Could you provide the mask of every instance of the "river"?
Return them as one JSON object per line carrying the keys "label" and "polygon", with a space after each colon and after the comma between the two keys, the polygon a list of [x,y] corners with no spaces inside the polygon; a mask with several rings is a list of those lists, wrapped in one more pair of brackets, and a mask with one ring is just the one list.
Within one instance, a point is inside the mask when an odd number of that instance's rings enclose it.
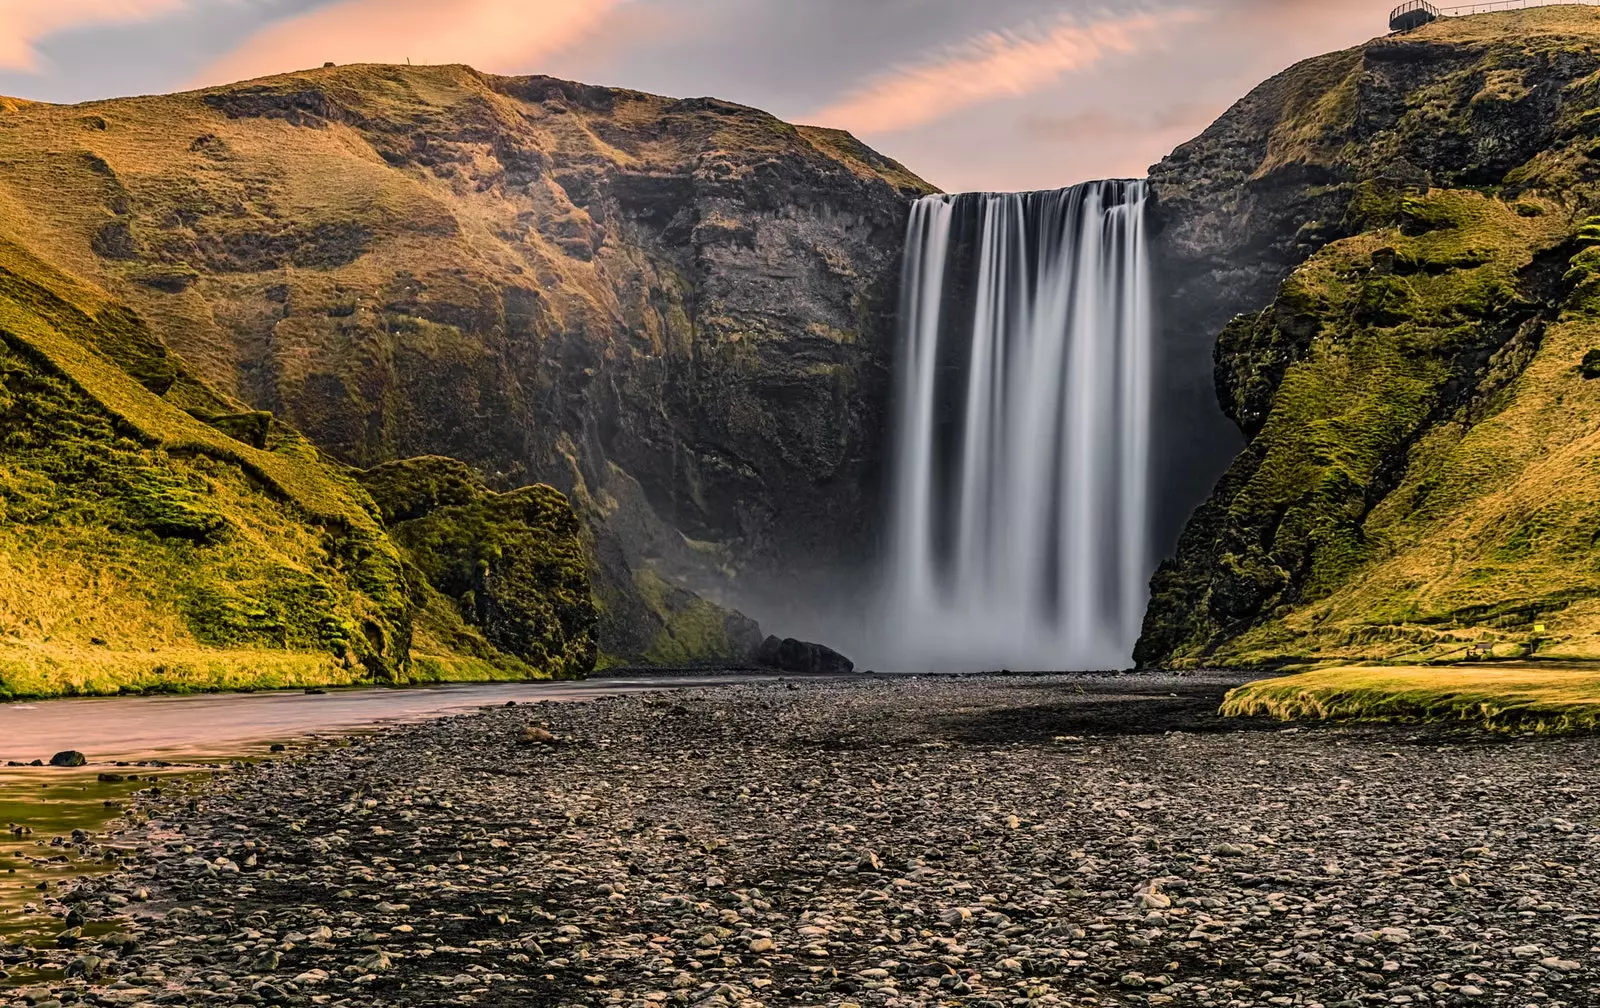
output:
{"label": "river", "polygon": [[[113,827],[127,798],[144,787],[191,787],[235,761],[271,758],[274,744],[288,752],[325,739],[515,703],[574,702],[630,693],[775,681],[783,676],[756,674],[654,674],[601,677],[579,682],[452,684],[422,687],[144,697],[76,698],[0,705],[0,774],[0,817],[8,830],[0,835],[0,940],[33,944],[51,943],[62,922],[37,910],[47,895],[69,877],[116,867],[71,840],[74,829],[97,835]],[[89,763],[77,769],[47,765],[52,755],[68,749],[84,753]],[[40,979],[25,967],[11,966],[9,979],[0,972],[0,986]]]}

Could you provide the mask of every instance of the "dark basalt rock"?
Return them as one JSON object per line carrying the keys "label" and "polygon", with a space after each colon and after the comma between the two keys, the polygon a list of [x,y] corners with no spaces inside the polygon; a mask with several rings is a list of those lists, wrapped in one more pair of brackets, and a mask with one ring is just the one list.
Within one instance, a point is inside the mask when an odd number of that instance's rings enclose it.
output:
{"label": "dark basalt rock", "polygon": [[[1136,661],[1145,667],[1227,660],[1230,641],[1327,596],[1384,553],[1385,532],[1365,524],[1376,511],[1402,514],[1424,503],[1387,500],[1417,462],[1409,453],[1434,431],[1470,425],[1506,405],[1501,396],[1537,352],[1543,330],[1569,301],[1571,245],[1552,240],[1473,241],[1487,214],[1543,215],[1549,198],[1573,208],[1578,222],[1596,205],[1595,91],[1585,84],[1599,68],[1600,16],[1582,8],[1553,8],[1441,21],[1409,36],[1385,39],[1303,62],[1261,85],[1204,132],[1153,168],[1157,264],[1166,292],[1165,360],[1178,373],[1204,373],[1206,351],[1213,351],[1214,394],[1234,433],[1201,423],[1199,443],[1168,448],[1192,459],[1191,476],[1221,478],[1190,520],[1174,557],[1158,571]],[[1376,399],[1365,415],[1343,414],[1360,383],[1382,373],[1355,365],[1345,386],[1319,388],[1330,405],[1284,398],[1286,374],[1359,338],[1394,346],[1404,367],[1432,367],[1403,395]],[[1332,631],[1295,624],[1252,653],[1251,661],[1288,660],[1317,645],[1354,659],[1370,653],[1371,642],[1354,620],[1342,645]],[[1346,469],[1307,450],[1305,474],[1286,482],[1274,465],[1290,442],[1313,444],[1306,428],[1331,423],[1344,433],[1331,446],[1361,444],[1375,456]],[[1480,266],[1512,273],[1506,296],[1485,310],[1469,278]],[[1319,252],[1351,248],[1365,241],[1330,282],[1298,271]],[[1430,637],[1388,614],[1373,614],[1370,634]],[[1438,197],[1449,190],[1492,202],[1480,212]],[[1198,416],[1206,412],[1191,391],[1168,400]],[[1416,260],[1417,238],[1429,235],[1433,259]],[[1442,610],[1427,619],[1447,628],[1455,617]],[[1248,443],[1227,466],[1239,434]]]}
{"label": "dark basalt rock", "polygon": [[806,674],[851,674],[854,670],[854,662],[824,645],[805,642],[790,638],[781,640],[775,636],[768,636],[756,651],[754,658],[757,664],[783,671]]}
{"label": "dark basalt rock", "polygon": [[59,767],[81,767],[87,765],[87,759],[84,753],[74,750],[68,750],[56,753],[50,760],[49,765]]}

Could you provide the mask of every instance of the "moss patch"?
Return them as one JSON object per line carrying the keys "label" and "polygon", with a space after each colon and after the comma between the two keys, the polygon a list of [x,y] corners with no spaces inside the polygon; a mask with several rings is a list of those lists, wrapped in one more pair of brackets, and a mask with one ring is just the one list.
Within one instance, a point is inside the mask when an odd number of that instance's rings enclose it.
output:
{"label": "moss patch", "polygon": [[715,663],[748,661],[761,635],[754,622],[736,612],[719,606],[668,583],[649,567],[641,567],[634,572],[635,583],[649,610],[660,620],[661,629],[643,657],[648,663],[662,665],[678,665],[708,662]]}
{"label": "moss patch", "polygon": [[1225,716],[1266,716],[1289,720],[1350,720],[1409,723],[1426,722],[1461,722],[1494,731],[1563,732],[1600,728],[1600,669],[1523,666],[1482,666],[1471,668],[1338,667],[1247,684],[1228,693],[1221,710]]}
{"label": "moss patch", "polygon": [[[382,465],[362,475],[383,513],[392,521],[391,532],[426,585],[423,589],[448,602],[461,623],[476,629],[489,644],[548,677],[580,677],[592,670],[596,659],[595,631],[598,619],[589,582],[580,522],[561,492],[541,484],[498,495],[486,489],[471,468],[451,458],[429,457]],[[430,625],[434,638],[462,634],[449,613],[430,601],[422,610],[434,614]],[[493,660],[489,655],[473,655],[475,661]]]}

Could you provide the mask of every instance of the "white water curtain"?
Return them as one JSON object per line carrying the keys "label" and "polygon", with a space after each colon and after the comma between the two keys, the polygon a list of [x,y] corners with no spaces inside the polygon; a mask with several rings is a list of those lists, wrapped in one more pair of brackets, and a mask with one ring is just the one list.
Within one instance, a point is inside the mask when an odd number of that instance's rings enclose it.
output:
{"label": "white water curtain", "polygon": [[1015,667],[1053,670],[1122,668],[1129,663],[1147,598],[1151,348],[1150,282],[1144,223],[1147,189],[1143,182],[1111,181],[1048,192],[927,197],[915,205],[908,234],[902,300],[888,628],[893,662],[905,670]]}

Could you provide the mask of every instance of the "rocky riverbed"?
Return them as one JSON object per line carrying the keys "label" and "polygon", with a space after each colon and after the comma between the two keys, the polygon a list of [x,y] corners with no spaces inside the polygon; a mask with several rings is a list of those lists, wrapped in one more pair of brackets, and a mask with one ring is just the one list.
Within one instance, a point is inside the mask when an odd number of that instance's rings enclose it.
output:
{"label": "rocky riverbed", "polygon": [[1600,839],[1596,803],[1600,738],[1502,739],[1410,729],[1223,722],[1212,714],[1225,680],[1187,676],[806,681],[511,707],[389,731],[223,775],[196,793],[145,794],[136,823],[114,838],[76,838],[80,849],[123,856],[123,869],[41,894],[36,911],[61,917],[59,948],[4,950],[13,979],[46,978],[4,993],[5,1004],[701,1006],[1124,1005],[1600,1004]]}

